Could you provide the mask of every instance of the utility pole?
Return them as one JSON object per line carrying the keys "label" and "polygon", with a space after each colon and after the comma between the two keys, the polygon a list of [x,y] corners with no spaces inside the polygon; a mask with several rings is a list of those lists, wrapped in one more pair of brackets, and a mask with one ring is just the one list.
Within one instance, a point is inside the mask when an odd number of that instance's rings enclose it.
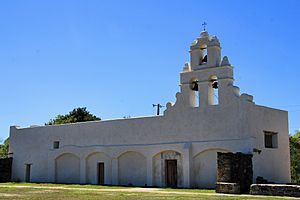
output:
{"label": "utility pole", "polygon": [[160,108],[165,107],[159,104],[153,104],[153,107],[157,107],[157,115],[160,115]]}

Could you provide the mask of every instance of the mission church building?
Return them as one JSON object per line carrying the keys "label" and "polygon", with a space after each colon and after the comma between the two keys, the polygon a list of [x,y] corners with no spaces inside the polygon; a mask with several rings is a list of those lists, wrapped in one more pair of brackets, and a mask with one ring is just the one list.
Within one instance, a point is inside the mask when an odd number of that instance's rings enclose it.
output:
{"label": "mission church building", "polygon": [[258,175],[277,183],[290,183],[290,163],[288,125],[288,112],[258,105],[253,102],[253,96],[244,93],[240,94],[239,88],[234,85],[233,67],[225,55],[222,59],[220,42],[216,36],[209,36],[208,32],[203,31],[197,39],[190,45],[190,62],[185,64],[180,75],[180,91],[176,95],[176,103],[167,103],[164,115],[145,117],[86,122],[72,124],[43,126],[34,126],[26,128],[11,125],[10,132],[10,154],[13,158],[12,175],[12,181],[95,184],[146,186],[200,188],[211,188],[215,187],[217,171],[217,152],[240,152],[253,155],[253,182]]}

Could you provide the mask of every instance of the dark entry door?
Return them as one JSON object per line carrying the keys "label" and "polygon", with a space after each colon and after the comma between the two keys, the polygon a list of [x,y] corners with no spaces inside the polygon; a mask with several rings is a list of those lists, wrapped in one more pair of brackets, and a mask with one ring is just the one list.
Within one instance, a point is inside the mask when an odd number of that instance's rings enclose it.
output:
{"label": "dark entry door", "polygon": [[99,165],[97,167],[98,177],[98,184],[100,185],[104,185],[104,164],[105,163],[101,162],[97,164]]}
{"label": "dark entry door", "polygon": [[25,178],[25,182],[30,182],[30,178],[31,168],[31,164],[26,164],[26,171]]}
{"label": "dark entry door", "polygon": [[169,187],[177,187],[177,160],[166,160],[166,186]]}

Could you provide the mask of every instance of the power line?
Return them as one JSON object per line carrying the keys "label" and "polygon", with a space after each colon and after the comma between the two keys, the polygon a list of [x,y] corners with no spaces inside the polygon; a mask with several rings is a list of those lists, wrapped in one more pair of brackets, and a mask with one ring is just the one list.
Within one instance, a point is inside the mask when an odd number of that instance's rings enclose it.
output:
{"label": "power line", "polygon": [[273,107],[300,107],[300,105],[280,105],[278,106],[279,105]]}

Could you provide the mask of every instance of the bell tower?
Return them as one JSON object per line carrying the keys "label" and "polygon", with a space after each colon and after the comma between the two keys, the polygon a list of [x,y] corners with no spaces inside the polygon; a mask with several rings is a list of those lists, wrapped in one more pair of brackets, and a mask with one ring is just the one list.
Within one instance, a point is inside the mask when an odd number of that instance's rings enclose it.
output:
{"label": "bell tower", "polygon": [[[226,55],[221,60],[221,46],[217,36],[210,36],[207,31],[201,31],[200,37],[193,42],[190,47],[190,62],[186,63],[180,75],[180,92],[176,96],[177,100],[174,106],[185,107],[196,107],[200,109],[204,109],[211,106],[222,106],[230,103],[239,97],[239,88],[234,85],[233,68],[229,62],[229,61]],[[171,103],[167,107],[173,106]]]}
{"label": "bell tower", "polygon": [[192,70],[196,70],[205,68],[210,67],[216,67],[220,65],[221,55],[221,49],[220,44],[216,36],[210,37],[207,31],[203,31],[202,33],[201,31],[200,37],[195,40],[192,44],[190,48],[190,56],[191,68]]}

